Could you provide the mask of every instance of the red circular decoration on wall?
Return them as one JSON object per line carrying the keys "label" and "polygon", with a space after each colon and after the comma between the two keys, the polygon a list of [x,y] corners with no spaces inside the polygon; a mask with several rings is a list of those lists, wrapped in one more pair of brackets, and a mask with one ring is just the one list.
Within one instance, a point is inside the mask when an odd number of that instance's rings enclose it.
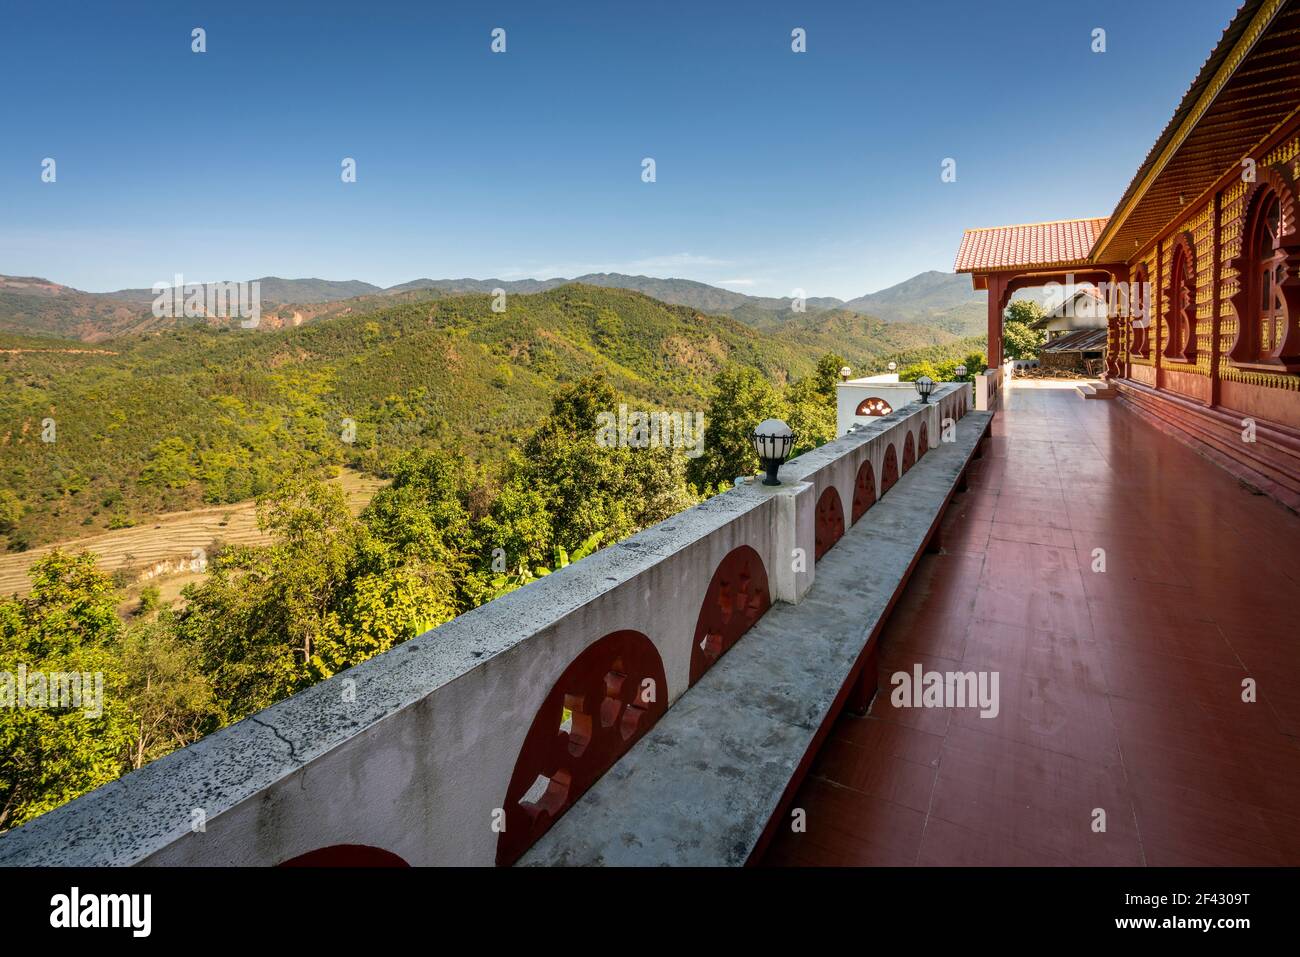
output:
{"label": "red circular decoration on wall", "polygon": [[899,477],[897,455],[893,443],[888,443],[882,472],[880,493],[882,497],[897,481]]}
{"label": "red circular decoration on wall", "polygon": [[385,850],[367,845],[340,844],[318,849],[289,859],[280,863],[279,867],[410,867],[402,857]]}
{"label": "red circular decoration on wall", "polygon": [[868,459],[861,466],[856,476],[852,509],[852,520],[854,524],[875,502],[875,488],[874,471],[871,463]]}
{"label": "red circular decoration on wall", "polygon": [[903,454],[902,465],[902,470],[905,474],[915,463],[916,459],[915,446],[910,430],[906,435]]}
{"label": "red circular decoration on wall", "polygon": [[923,421],[920,426],[919,432],[918,451],[918,458],[927,452],[929,447],[928,434],[928,423]]}
{"label": "red circular decoration on wall", "polygon": [[498,835],[497,864],[512,864],[624,753],[657,721],[667,707],[667,690],[662,661],[653,643],[643,633],[624,629],[602,637],[573,660],[558,679],[538,711],[521,748],[505,798],[505,830]]}
{"label": "red circular decoration on wall", "polygon": [[884,416],[892,413],[893,409],[887,401],[879,397],[869,397],[861,402],[858,406],[855,414],[861,416]]}
{"label": "red circular decoration on wall", "polygon": [[694,684],[770,607],[768,580],[762,558],[751,546],[738,546],[722,559],[711,580],[701,607],[691,651],[690,684]]}
{"label": "red circular decoration on wall", "polygon": [[843,511],[839,495],[834,487],[827,487],[817,502],[815,520],[815,560],[819,560],[843,535],[845,527]]}

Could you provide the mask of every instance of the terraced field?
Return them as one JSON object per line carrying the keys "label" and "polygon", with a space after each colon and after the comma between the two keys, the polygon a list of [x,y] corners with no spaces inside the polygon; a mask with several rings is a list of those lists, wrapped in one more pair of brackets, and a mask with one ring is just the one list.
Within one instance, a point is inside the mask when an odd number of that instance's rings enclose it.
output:
{"label": "terraced field", "polygon": [[[33,549],[25,552],[0,554],[0,595],[24,594],[31,588],[27,573],[31,565],[54,548],[96,553],[101,568],[110,573],[124,571],[131,579],[126,593],[131,597],[147,584],[157,584],[165,599],[175,598],[183,586],[202,577],[203,560],[215,543],[258,544],[265,540],[256,523],[255,504],[252,500],[234,504],[160,514],[150,523]],[[342,485],[354,514],[360,512],[384,481],[348,469],[331,481]]]}

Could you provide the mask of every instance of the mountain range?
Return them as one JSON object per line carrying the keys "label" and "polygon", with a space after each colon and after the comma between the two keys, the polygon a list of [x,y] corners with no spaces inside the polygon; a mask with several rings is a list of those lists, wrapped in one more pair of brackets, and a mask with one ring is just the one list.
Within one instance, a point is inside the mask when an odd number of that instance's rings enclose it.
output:
{"label": "mountain range", "polygon": [[[9,503],[9,518],[0,512],[0,550],[15,550],[141,523],[159,513],[245,501],[260,495],[285,475],[312,474],[342,464],[382,476],[400,453],[416,446],[444,448],[477,463],[500,463],[546,412],[551,397],[567,384],[599,374],[639,408],[706,409],[713,376],[728,362],[752,368],[778,386],[808,375],[828,352],[862,373],[884,370],[885,363],[957,360],[981,349],[983,342],[922,324],[885,321],[838,308],[792,315],[770,330],[621,288],[569,283],[544,291],[511,295],[506,312],[495,312],[491,295],[417,289],[264,310],[258,330],[193,320],[144,335],[123,335],[96,345],[0,331],[0,504]],[[53,290],[26,279],[8,292],[45,305],[84,304],[86,294]],[[101,296],[89,300],[112,315],[132,302]],[[96,320],[57,312],[68,317],[67,330],[89,332]],[[57,442],[43,440],[45,420],[57,421]],[[356,427],[355,442],[338,439],[350,421]]]}
{"label": "mountain range", "polygon": [[[270,329],[378,308],[386,303],[505,290],[507,294],[536,294],[571,284],[635,291],[670,305],[685,306],[710,315],[725,315],[767,332],[792,322],[807,324],[810,318],[835,313],[869,316],[887,322],[926,326],[960,337],[980,334],[985,326],[984,295],[973,290],[967,277],[930,270],[883,290],[846,301],[831,297],[806,298],[803,312],[794,311],[791,298],[756,297],[691,280],[608,273],[589,274],[570,279],[418,279],[385,288],[359,280],[287,279],[268,277],[259,278],[261,304],[272,311],[265,328]],[[155,318],[150,309],[156,294],[149,288],[126,289],[104,293],[88,293],[41,278],[0,276],[0,331],[98,342],[124,335],[152,333],[175,324],[176,320]]]}

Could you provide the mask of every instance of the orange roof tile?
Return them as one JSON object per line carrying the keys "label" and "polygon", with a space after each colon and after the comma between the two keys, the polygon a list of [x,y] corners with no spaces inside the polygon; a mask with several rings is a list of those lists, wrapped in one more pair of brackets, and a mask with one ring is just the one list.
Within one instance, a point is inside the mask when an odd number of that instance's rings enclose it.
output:
{"label": "orange roof tile", "polygon": [[956,272],[983,272],[1031,266],[1044,266],[1080,262],[1087,259],[1094,243],[1108,220],[1104,217],[971,229],[965,231],[954,268]]}

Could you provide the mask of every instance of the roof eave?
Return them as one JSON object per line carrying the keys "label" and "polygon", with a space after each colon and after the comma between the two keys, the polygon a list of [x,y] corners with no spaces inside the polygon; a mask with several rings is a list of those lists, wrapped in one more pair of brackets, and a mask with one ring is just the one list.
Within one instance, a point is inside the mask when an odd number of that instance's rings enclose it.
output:
{"label": "roof eave", "polygon": [[1247,0],[1242,5],[1184,96],[1165,130],[1160,135],[1095,241],[1089,256],[1090,262],[1098,262],[1114,238],[1155,181],[1213,103],[1227,82],[1275,17],[1286,5],[1289,0]]}

